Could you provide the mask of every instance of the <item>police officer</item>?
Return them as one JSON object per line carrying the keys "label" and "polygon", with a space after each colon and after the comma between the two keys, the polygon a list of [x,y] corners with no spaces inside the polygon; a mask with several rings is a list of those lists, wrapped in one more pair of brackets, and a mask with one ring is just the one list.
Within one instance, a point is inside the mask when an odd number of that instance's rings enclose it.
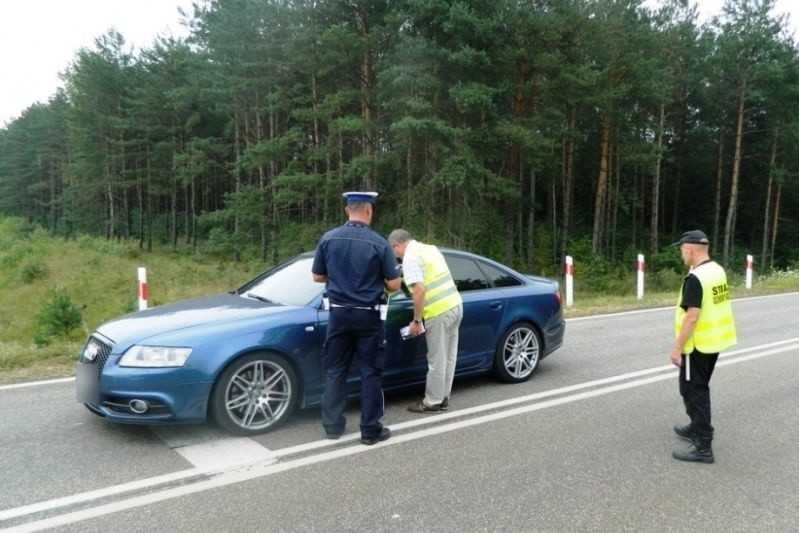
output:
{"label": "police officer", "polygon": [[384,360],[384,329],[379,310],[379,306],[384,288],[391,292],[398,290],[401,284],[396,260],[386,239],[370,229],[377,192],[348,192],[343,195],[348,202],[345,209],[349,222],[325,233],[317,245],[312,268],[313,281],[326,283],[326,295],[329,301],[330,310],[324,358],[324,366],[326,373],[322,407],[322,422],[328,438],[337,439],[343,434],[346,422],[344,412],[347,396],[346,382],[350,366],[354,357],[361,374],[361,443],[371,445],[389,438],[392,432],[380,422],[384,412],[382,384]]}
{"label": "police officer", "polygon": [[675,245],[679,246],[684,264],[690,269],[683,282],[675,315],[675,341],[669,355],[671,363],[680,368],[679,377],[680,391],[690,422],[687,426],[674,426],[674,432],[680,437],[692,442],[687,449],[673,451],[673,457],[678,460],[711,463],[715,462],[711,445],[714,429],[711,423],[711,409],[709,384],[719,353],[723,350],[737,343],[736,332],[725,271],[720,265],[710,259],[708,251],[709,242],[705,233],[699,230],[692,230],[684,233]]}

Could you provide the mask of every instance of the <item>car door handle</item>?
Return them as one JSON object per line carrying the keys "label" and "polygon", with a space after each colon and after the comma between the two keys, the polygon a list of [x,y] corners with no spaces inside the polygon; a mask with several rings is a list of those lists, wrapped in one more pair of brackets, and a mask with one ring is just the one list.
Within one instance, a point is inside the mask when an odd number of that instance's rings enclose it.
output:
{"label": "car door handle", "polygon": [[497,310],[502,309],[503,305],[503,302],[499,301],[495,302],[490,302],[489,305],[491,309],[493,309]]}

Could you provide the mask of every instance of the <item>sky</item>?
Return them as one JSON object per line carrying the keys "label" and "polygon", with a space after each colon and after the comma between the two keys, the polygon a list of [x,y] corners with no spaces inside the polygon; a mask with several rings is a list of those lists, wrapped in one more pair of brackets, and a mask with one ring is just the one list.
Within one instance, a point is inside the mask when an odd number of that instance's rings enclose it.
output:
{"label": "sky", "polygon": [[23,110],[38,102],[46,103],[59,87],[64,86],[58,75],[67,69],[81,48],[94,49],[94,40],[113,27],[124,36],[128,45],[137,50],[151,47],[158,35],[184,37],[189,33],[180,23],[179,6],[188,13],[192,13],[191,0],[0,0],[0,128],[17,118]]}
{"label": "sky", "polygon": [[[189,33],[180,23],[179,6],[191,14],[192,0],[0,0],[0,128],[18,117],[27,108],[37,102],[45,103],[63,84],[58,75],[67,69],[80,48],[94,48],[94,40],[112,28],[120,32],[134,49],[149,48],[158,36],[184,37]],[[790,26],[799,40],[799,2],[795,0],[776,0],[776,13],[791,13]],[[720,14],[723,0],[698,0],[701,20]],[[650,0],[656,5],[658,0]]]}

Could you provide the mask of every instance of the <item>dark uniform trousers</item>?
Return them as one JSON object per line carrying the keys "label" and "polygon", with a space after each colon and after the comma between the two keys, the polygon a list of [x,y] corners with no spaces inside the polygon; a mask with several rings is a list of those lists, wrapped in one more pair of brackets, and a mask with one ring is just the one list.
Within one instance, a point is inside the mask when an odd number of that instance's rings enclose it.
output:
{"label": "dark uniform trousers", "polygon": [[361,435],[365,438],[377,437],[382,429],[381,419],[384,414],[384,400],[382,386],[384,359],[384,328],[378,311],[343,307],[333,307],[330,311],[325,349],[324,362],[326,373],[322,407],[322,423],[328,433],[339,434],[343,432],[346,422],[344,415],[347,397],[347,380],[349,369],[354,357],[359,368],[361,379]]}
{"label": "dark uniform trousers", "polygon": [[[680,393],[683,399],[687,415],[690,417],[691,422],[690,426],[700,439],[708,441],[712,440],[714,428],[711,423],[711,405],[709,383],[718,358],[718,354],[705,354],[695,350],[688,356],[682,355],[679,378]],[[690,358],[690,380],[686,380],[686,357]]]}

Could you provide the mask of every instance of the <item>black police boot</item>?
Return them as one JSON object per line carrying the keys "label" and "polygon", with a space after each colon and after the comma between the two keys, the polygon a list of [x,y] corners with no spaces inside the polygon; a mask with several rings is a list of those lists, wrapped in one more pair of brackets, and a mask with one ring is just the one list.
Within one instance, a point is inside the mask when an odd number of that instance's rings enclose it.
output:
{"label": "black police boot", "polygon": [[697,433],[692,428],[691,424],[688,424],[684,426],[674,426],[673,430],[676,435],[684,439],[688,440],[692,440],[698,437]]}
{"label": "black police boot", "polygon": [[687,448],[673,451],[673,457],[678,460],[691,462],[714,463],[714,457],[711,445],[711,439],[707,438],[695,438]]}

